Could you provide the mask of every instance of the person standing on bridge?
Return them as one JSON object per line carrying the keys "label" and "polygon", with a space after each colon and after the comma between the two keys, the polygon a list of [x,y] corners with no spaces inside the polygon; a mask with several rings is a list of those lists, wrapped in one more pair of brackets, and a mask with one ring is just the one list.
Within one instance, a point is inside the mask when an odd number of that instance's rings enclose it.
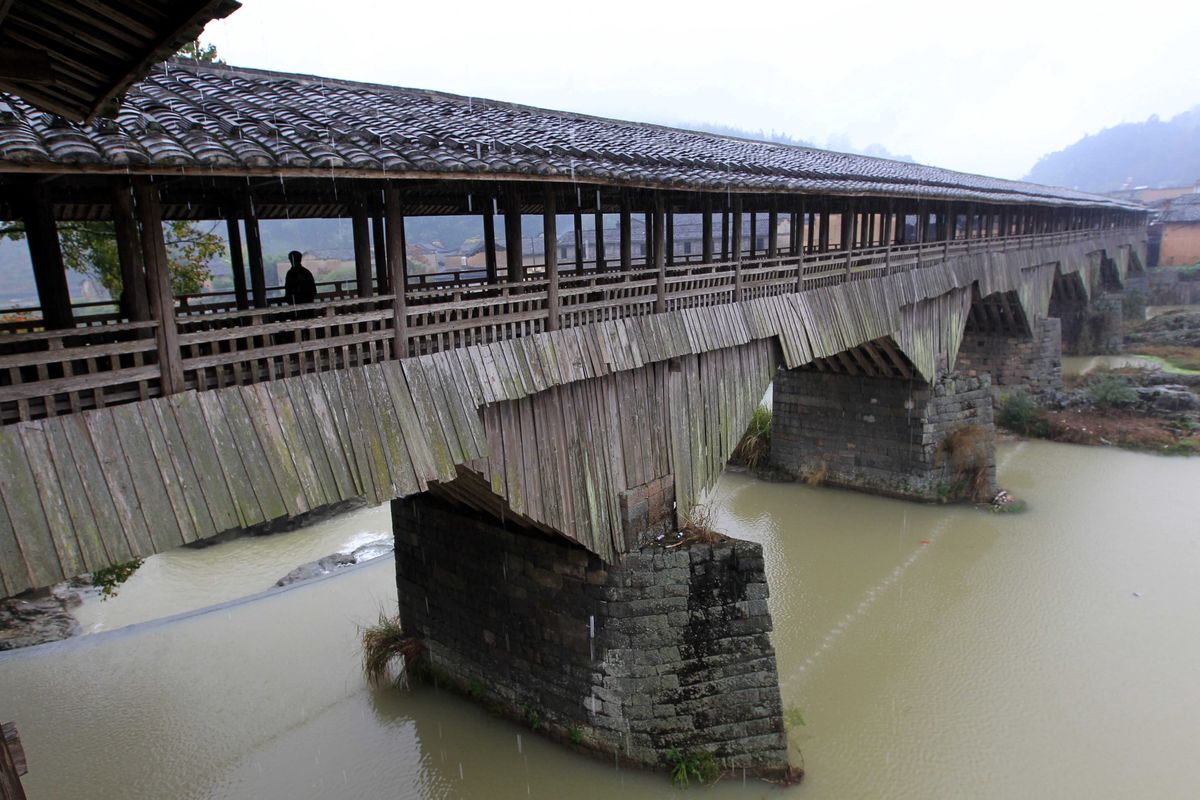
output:
{"label": "person standing on bridge", "polygon": [[291,266],[285,276],[284,295],[284,303],[291,305],[313,303],[317,295],[314,275],[301,264],[302,254],[298,251],[292,250],[288,255]]}

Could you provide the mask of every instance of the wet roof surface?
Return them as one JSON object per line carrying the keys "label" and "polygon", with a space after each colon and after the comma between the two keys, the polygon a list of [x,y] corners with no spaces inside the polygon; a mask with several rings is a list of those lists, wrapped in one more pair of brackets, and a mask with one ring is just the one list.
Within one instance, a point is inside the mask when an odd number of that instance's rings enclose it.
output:
{"label": "wet roof surface", "polygon": [[1000,202],[1141,208],[1121,201],[1075,191],[967,174],[922,165],[594,117],[425,91],[245,69],[167,61],[130,89],[116,117],[80,125],[38,110],[13,97],[0,94],[0,164],[155,172],[197,169],[228,174],[240,172],[362,174],[430,173],[456,177],[512,176],[685,189],[880,195]]}

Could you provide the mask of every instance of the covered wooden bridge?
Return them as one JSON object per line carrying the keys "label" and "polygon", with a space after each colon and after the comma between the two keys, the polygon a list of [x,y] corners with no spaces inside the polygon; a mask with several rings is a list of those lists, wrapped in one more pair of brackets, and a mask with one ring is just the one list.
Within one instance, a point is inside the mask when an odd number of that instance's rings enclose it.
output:
{"label": "covered wooden bridge", "polygon": [[[967,319],[1003,319],[1005,304],[972,304],[997,292],[1020,303],[1029,317],[1045,316],[1054,284],[1074,275],[1087,292],[1106,263],[1121,272],[1144,262],[1144,209],[1102,197],[920,166],[418,91],[170,61],[131,88],[117,115],[81,124],[0,95],[0,218],[23,220],[41,302],[2,324],[0,336],[0,573],[6,595],[199,538],[359,495],[378,502],[427,488],[566,536],[609,560],[636,546],[639,506],[628,493],[670,476],[671,495],[683,508],[711,483],[778,365],[932,382],[952,367]],[[281,306],[263,261],[259,220],[344,217],[353,221],[356,278],[301,306]],[[172,296],[162,222],[176,219],[224,221],[235,286],[231,293]],[[72,303],[55,226],[75,220],[113,220],[125,291],[119,304]],[[407,274],[404,219],[423,215],[477,215],[487,261],[481,270],[429,279]],[[572,260],[545,246],[543,263],[526,263],[513,243],[529,232],[532,214],[548,244],[573,227]],[[680,253],[673,232],[683,217],[702,226],[700,252]],[[633,216],[644,219],[645,241],[633,241]],[[618,257],[603,236],[615,226]]]}

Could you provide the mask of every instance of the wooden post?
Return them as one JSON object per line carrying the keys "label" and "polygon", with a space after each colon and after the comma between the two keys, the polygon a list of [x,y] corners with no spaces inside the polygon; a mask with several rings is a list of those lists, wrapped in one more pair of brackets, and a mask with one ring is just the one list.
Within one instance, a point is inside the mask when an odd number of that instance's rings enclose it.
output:
{"label": "wooden post", "polygon": [[497,280],[497,260],[494,213],[489,208],[484,211],[483,215],[486,280],[487,284],[495,284]]}
{"label": "wooden post", "polygon": [[556,205],[556,198],[552,187],[546,187],[544,191],[543,214],[543,230],[545,274],[547,281],[547,315],[546,330],[551,331],[559,330],[559,295]]}
{"label": "wooden post", "polygon": [[654,230],[655,216],[653,208],[653,201],[651,201],[652,208],[644,214],[644,230],[645,234],[644,251],[645,255],[643,261],[645,268],[649,269],[654,263],[653,257],[654,245]]}
{"label": "wooden post", "polygon": [[777,257],[778,251],[777,245],[778,233],[778,216],[777,203],[773,197],[770,206],[768,216],[768,237],[767,254],[769,258],[773,259]]}
{"label": "wooden post", "polygon": [[27,800],[20,778],[27,773],[26,758],[19,734],[14,723],[8,722],[1,725],[0,744],[0,800]]}
{"label": "wooden post", "polygon": [[112,185],[112,208],[117,247],[122,279],[122,294],[120,298],[122,314],[130,321],[147,321],[151,319],[145,269],[140,247],[140,235],[134,209],[132,188],[128,180],[117,178]]}
{"label": "wooden post", "polygon": [[582,223],[582,210],[577,206],[574,212],[574,234],[575,262],[576,274],[582,274],[584,270],[584,253]]}
{"label": "wooden post", "polygon": [[268,304],[266,294],[265,276],[260,231],[252,196],[247,188],[244,197],[244,220],[247,254],[249,265],[253,303],[256,308],[266,308]]}
{"label": "wooden post", "polygon": [[234,286],[235,301],[238,310],[245,310],[249,308],[249,302],[247,291],[245,263],[243,253],[239,219],[236,213],[230,213],[227,217],[227,227],[232,275]]}
{"label": "wooden post", "polygon": [[[384,188],[384,212],[388,282],[394,294],[393,305],[393,329],[394,335],[393,352],[396,358],[405,358],[409,356],[407,333],[406,295],[407,281],[406,246],[404,230],[404,220],[401,213],[400,196],[398,188],[390,182]],[[494,278],[495,264],[493,247],[491,271]]]}
{"label": "wooden post", "polygon": [[856,233],[857,217],[851,201],[842,215],[841,246],[846,255],[845,270],[848,282],[852,266],[852,258]]}
{"label": "wooden post", "polygon": [[655,313],[664,313],[666,309],[666,217],[664,197],[661,193],[655,191],[654,196],[653,246],[656,275],[656,286]]}
{"label": "wooden post", "polygon": [[830,211],[831,205],[829,201],[824,201],[820,215],[818,247],[818,251],[823,253],[828,252],[829,248],[831,217]]}
{"label": "wooden post", "polygon": [[33,181],[30,186],[24,209],[23,218],[31,261],[44,325],[48,329],[59,329],[72,328],[75,324],[57,227],[48,193],[44,185]]}
{"label": "wooden post", "polygon": [[134,178],[133,184],[140,227],[143,260],[146,268],[149,304],[152,317],[157,323],[156,332],[158,361],[161,373],[162,395],[172,395],[185,390],[168,259],[162,227],[161,208],[158,190],[147,177]]}
{"label": "wooden post", "polygon": [[752,211],[749,215],[749,231],[748,252],[749,258],[753,259],[756,255],[757,251],[757,212]]}
{"label": "wooden post", "polygon": [[382,213],[372,217],[372,241],[374,248],[374,256],[376,283],[380,294],[387,294],[390,290],[389,272],[386,254],[386,239],[384,229],[384,218]]}
{"label": "wooden post", "polygon": [[506,245],[507,282],[523,282],[525,275],[523,256],[523,242],[521,212],[518,194],[515,188],[507,185],[504,192],[504,221]]}
{"label": "wooden post", "polygon": [[632,234],[630,201],[627,193],[623,191],[621,195],[621,201],[619,219],[620,249],[620,269],[628,274],[632,267]]}
{"label": "wooden post", "polygon": [[708,264],[712,263],[713,257],[713,208],[711,195],[705,194],[703,198],[702,223],[702,263]]}
{"label": "wooden post", "polygon": [[890,256],[893,244],[894,234],[893,227],[895,220],[894,201],[888,200],[885,214],[882,219],[882,229],[881,234],[886,248],[885,253],[885,274],[890,274]]}
{"label": "wooden post", "polygon": [[360,190],[356,186],[351,199],[351,215],[356,277],[356,292],[358,297],[363,298],[372,297],[373,287],[368,217],[365,203]]}
{"label": "wooden post", "polygon": [[742,195],[735,195],[733,199],[732,222],[732,259],[734,263],[734,296],[735,302],[741,302],[743,293],[742,282],[742,249],[743,245],[742,236],[743,215],[742,208]]}
{"label": "wooden post", "polygon": [[789,218],[789,233],[788,252],[789,256],[795,257],[800,254],[802,231],[799,226],[799,220],[802,215],[796,211],[791,211]]}
{"label": "wooden post", "polygon": [[666,263],[669,267],[674,265],[675,250],[674,237],[674,213],[669,207],[666,211],[665,220],[666,229],[665,248]]}
{"label": "wooden post", "polygon": [[810,207],[807,216],[807,221],[805,221],[805,216],[803,213],[801,223],[803,225],[807,224],[807,249],[809,253],[814,252],[815,248],[817,220],[815,213]]}
{"label": "wooden post", "polygon": [[727,197],[722,206],[721,252],[721,262],[728,262],[730,259],[730,250],[729,246],[730,232],[730,214],[728,198]]}
{"label": "wooden post", "polygon": [[602,210],[598,207],[594,215],[595,221],[595,272],[600,273],[606,270],[606,261],[604,227],[604,215]]}

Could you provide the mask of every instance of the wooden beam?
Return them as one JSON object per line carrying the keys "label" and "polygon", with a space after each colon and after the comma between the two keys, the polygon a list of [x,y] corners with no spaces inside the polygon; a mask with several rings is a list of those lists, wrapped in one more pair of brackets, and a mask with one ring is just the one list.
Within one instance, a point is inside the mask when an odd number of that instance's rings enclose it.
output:
{"label": "wooden beam", "polygon": [[491,208],[487,208],[483,213],[484,245],[486,280],[488,284],[495,284],[497,280],[497,259],[494,215]]}
{"label": "wooden beam", "polygon": [[168,258],[162,226],[161,206],[158,189],[148,177],[134,178],[133,184],[138,218],[140,223],[142,252],[146,270],[149,302],[152,318],[157,322],[156,333],[158,361],[161,374],[161,388],[163,395],[177,394],[185,389]]}
{"label": "wooden beam", "polygon": [[247,310],[249,306],[247,292],[246,275],[239,221],[237,214],[230,214],[227,218],[227,233],[236,305],[238,310]]}
{"label": "wooden beam", "polygon": [[913,375],[911,368],[907,365],[905,357],[898,352],[888,337],[882,337],[874,342],[886,353],[902,376],[907,379],[911,379]]}
{"label": "wooden beam", "polygon": [[368,217],[366,204],[360,190],[356,188],[353,193],[350,205],[356,278],[356,292],[358,297],[366,298],[373,296],[373,282]]}
{"label": "wooden beam", "polygon": [[757,251],[757,212],[751,211],[749,215],[749,228],[748,255],[752,260],[755,256]]}
{"label": "wooden beam", "polygon": [[506,186],[503,194],[504,204],[504,222],[506,246],[506,258],[507,282],[520,282],[524,280],[525,274],[523,258],[523,240],[521,210],[516,187]]}
{"label": "wooden beam", "polygon": [[675,216],[668,203],[668,207],[665,214],[666,235],[665,242],[665,248],[666,262],[667,266],[674,266],[675,253],[674,224]]}
{"label": "wooden beam", "polygon": [[726,263],[729,259],[730,253],[729,241],[730,237],[730,213],[728,199],[722,204],[721,221],[721,261]]}
{"label": "wooden beam", "polygon": [[244,222],[247,252],[250,271],[252,298],[254,307],[259,308],[267,308],[267,302],[262,247],[258,221],[252,196],[247,188],[244,197]]}
{"label": "wooden beam", "polygon": [[551,331],[559,330],[559,282],[557,256],[557,237],[556,198],[553,186],[549,186],[544,189],[543,211],[543,229],[545,274],[547,281],[547,315],[546,330]]}
{"label": "wooden beam", "polygon": [[742,249],[743,245],[742,228],[743,222],[742,199],[741,195],[734,195],[732,213],[732,229],[731,236],[733,250],[731,256],[734,263],[734,298],[736,302],[741,302],[743,293],[742,284]]}
{"label": "wooden beam", "polygon": [[778,254],[777,239],[778,241],[778,214],[777,203],[772,199],[768,215],[768,237],[767,254],[769,258],[776,258]]}
{"label": "wooden beam", "polygon": [[0,47],[0,80],[52,84],[56,81],[48,53],[44,50],[19,47]]}
{"label": "wooden beam", "polygon": [[576,274],[582,274],[584,269],[584,251],[582,221],[582,209],[577,205],[573,215],[574,229],[575,268]]}
{"label": "wooden beam", "polygon": [[599,198],[597,198],[597,209],[594,216],[595,222],[595,268],[596,272],[604,272],[606,269],[605,237],[604,232],[604,215],[599,206]]}
{"label": "wooden beam", "polygon": [[[404,219],[401,213],[400,193],[398,187],[390,181],[384,190],[384,212],[387,262],[389,282],[394,294],[393,305],[393,327],[394,337],[393,352],[396,358],[407,358],[409,354],[407,330],[406,298],[407,278],[406,247],[404,228]],[[494,275],[495,266],[493,249],[493,260],[491,268]]]}
{"label": "wooden beam", "polygon": [[620,269],[626,273],[632,268],[632,237],[630,200],[627,191],[622,191],[621,195],[619,221],[620,245]]}
{"label": "wooden beam", "polygon": [[30,182],[24,204],[23,217],[28,245],[44,326],[49,329],[61,329],[74,327],[74,319],[59,237],[51,203],[46,187],[39,182]]}
{"label": "wooden beam", "polygon": [[130,321],[149,321],[151,317],[144,262],[140,246],[140,236],[134,208],[134,199],[132,187],[128,180],[118,179],[112,183],[111,191],[114,228],[122,281],[122,291],[120,301],[122,315]]}
{"label": "wooden beam", "polygon": [[655,192],[654,197],[654,225],[653,248],[656,279],[655,313],[664,313],[666,309],[666,216],[664,199],[661,193]]}
{"label": "wooden beam", "polygon": [[380,214],[372,217],[372,241],[374,248],[376,280],[380,294],[387,294],[391,289],[386,252],[386,238],[384,232],[384,216]]}
{"label": "wooden beam", "polygon": [[708,264],[713,262],[713,207],[711,195],[706,193],[703,198],[702,213],[702,263]]}

